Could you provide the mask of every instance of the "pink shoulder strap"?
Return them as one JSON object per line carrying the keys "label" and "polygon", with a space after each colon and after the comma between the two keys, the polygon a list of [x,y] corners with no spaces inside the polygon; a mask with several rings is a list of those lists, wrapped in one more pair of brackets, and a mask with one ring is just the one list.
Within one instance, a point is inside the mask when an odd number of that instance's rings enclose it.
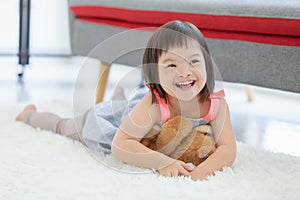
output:
{"label": "pink shoulder strap", "polygon": [[[170,111],[168,105],[168,103],[162,98],[160,96],[156,90],[154,90],[154,93],[156,97],[160,108],[161,118],[162,122],[166,122],[169,118],[170,120]],[[145,84],[150,90],[150,86],[146,83]]]}
{"label": "pink shoulder strap", "polygon": [[[211,103],[210,108],[208,114],[202,119],[205,119],[209,121],[214,119],[218,113],[220,100],[221,99],[225,97],[225,91],[223,90],[222,90],[213,93],[207,98],[211,100]],[[170,119],[170,111],[168,105],[168,103],[162,98],[161,98],[156,90],[154,90],[154,93],[158,101],[160,107],[161,117],[162,122],[164,122]],[[145,83],[148,88],[150,89],[150,86],[146,83]]]}
{"label": "pink shoulder strap", "polygon": [[204,117],[203,118],[210,121],[211,120],[213,120],[216,116],[218,112],[219,108],[220,99],[224,98],[225,97],[225,93],[224,90],[220,90],[220,91],[213,93],[208,97],[211,101],[210,109],[209,110],[208,114]]}

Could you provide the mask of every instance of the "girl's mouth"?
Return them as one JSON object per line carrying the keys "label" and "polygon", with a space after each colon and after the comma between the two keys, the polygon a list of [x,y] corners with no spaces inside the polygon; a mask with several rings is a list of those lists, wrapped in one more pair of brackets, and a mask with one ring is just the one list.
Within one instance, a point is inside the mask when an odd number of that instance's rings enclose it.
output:
{"label": "girl's mouth", "polygon": [[176,86],[182,89],[188,88],[192,87],[195,83],[195,81],[188,81],[184,82],[176,83]]}

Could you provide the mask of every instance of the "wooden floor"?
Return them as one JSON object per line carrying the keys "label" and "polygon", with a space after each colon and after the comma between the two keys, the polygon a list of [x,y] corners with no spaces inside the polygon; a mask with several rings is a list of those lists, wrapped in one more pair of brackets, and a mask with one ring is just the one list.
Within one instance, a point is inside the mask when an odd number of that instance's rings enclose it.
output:
{"label": "wooden floor", "polygon": [[[74,99],[81,102],[80,109],[84,110],[93,104],[94,93],[97,80],[97,72],[99,64],[97,61],[88,61],[84,58],[80,57],[46,58],[39,57],[35,58],[31,58],[30,65],[25,68],[24,85],[17,84],[17,72],[18,66],[16,57],[0,57],[0,89],[1,93],[0,104],[10,104],[13,102],[17,104],[36,103],[47,101],[62,101],[74,103]],[[245,92],[245,86],[240,84],[224,83],[223,85],[231,112],[231,117],[237,140],[249,144],[258,148],[300,156],[300,147],[299,143],[300,139],[300,95],[298,94],[267,89],[256,87],[254,93],[254,99],[251,103],[247,101],[247,96]],[[140,71],[129,67],[118,65],[113,65],[110,73],[109,82],[105,96],[105,100],[109,100],[112,94],[113,90],[117,84],[124,86],[126,96],[130,97],[131,92],[140,81]],[[89,68],[89,72],[83,72]]]}

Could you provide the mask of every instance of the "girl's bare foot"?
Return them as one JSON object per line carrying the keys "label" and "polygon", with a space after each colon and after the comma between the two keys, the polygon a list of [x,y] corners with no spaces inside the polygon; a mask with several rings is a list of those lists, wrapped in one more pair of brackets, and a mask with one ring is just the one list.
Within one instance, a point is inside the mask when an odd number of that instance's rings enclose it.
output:
{"label": "girl's bare foot", "polygon": [[29,105],[28,105],[17,115],[16,120],[17,121],[24,121],[25,114],[29,111],[32,110],[37,110],[35,105],[31,104]]}
{"label": "girl's bare foot", "polygon": [[120,86],[117,86],[114,91],[113,95],[112,96],[112,100],[125,100],[126,98],[124,90],[124,88]]}

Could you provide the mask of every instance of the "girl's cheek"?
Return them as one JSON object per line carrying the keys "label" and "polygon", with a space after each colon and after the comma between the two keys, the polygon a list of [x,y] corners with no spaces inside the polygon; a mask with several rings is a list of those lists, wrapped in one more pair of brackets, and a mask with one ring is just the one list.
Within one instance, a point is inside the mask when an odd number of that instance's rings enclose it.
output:
{"label": "girl's cheek", "polygon": [[206,72],[206,71],[205,67],[200,67],[196,69],[198,70],[197,71],[200,77],[203,81],[206,81],[206,75],[207,77]]}
{"label": "girl's cheek", "polygon": [[159,65],[158,73],[159,81],[158,79],[159,83],[160,84],[162,85],[164,82],[164,77],[166,76],[166,72],[162,65]]}

